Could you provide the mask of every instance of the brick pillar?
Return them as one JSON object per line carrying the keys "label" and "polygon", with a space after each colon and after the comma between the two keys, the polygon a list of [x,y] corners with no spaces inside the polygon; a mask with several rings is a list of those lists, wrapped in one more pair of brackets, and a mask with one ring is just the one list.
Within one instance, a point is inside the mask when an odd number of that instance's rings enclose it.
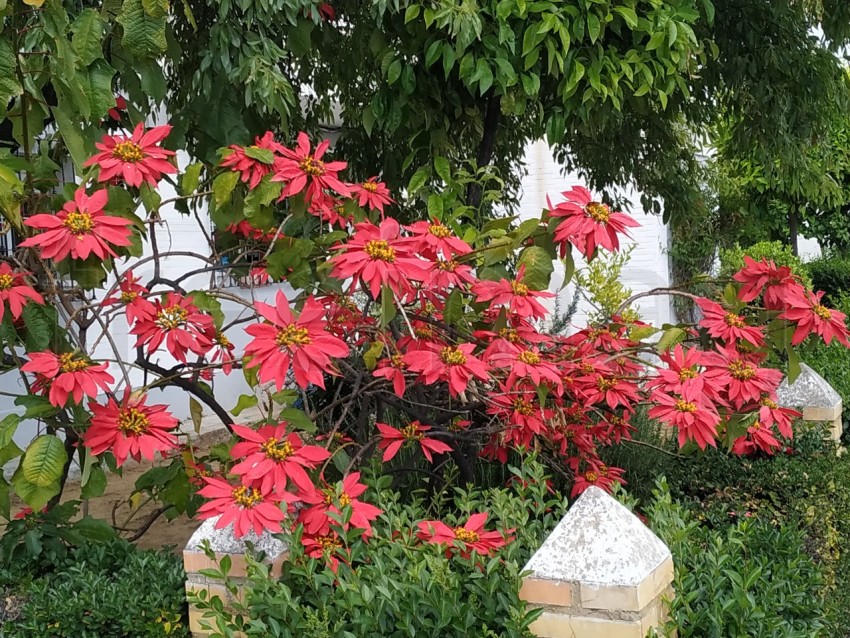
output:
{"label": "brick pillar", "polygon": [[[269,565],[271,577],[280,577],[282,565],[288,554],[288,549],[285,544],[268,533],[258,536],[252,533],[240,539],[236,539],[233,535],[232,525],[219,530],[214,527],[220,517],[214,517],[203,522],[189,540],[183,552],[184,566],[187,575],[186,584],[187,593],[205,590],[209,593],[209,598],[217,597],[226,603],[242,596],[242,586],[247,580],[247,563],[245,555],[248,550],[246,543],[250,543],[256,552],[263,552],[265,556],[264,562]],[[228,591],[223,582],[203,575],[199,572],[206,569],[220,569],[220,561],[226,557],[230,560],[229,579],[238,586],[235,595]],[[189,612],[189,628],[195,638],[206,638],[211,633],[202,629],[200,622],[204,612],[190,605]],[[203,548],[206,541],[215,555],[215,559],[209,558]]]}
{"label": "brick pillar", "polygon": [[842,414],[843,406],[841,397],[826,380],[806,364],[800,364],[801,372],[794,382],[789,384],[786,377],[777,390],[778,403],[782,406],[801,411],[803,421],[824,422],[829,423],[829,438],[834,441],[839,441],[843,430]]}
{"label": "brick pillar", "polygon": [[543,614],[530,627],[533,634],[541,638],[645,638],[650,628],[658,628],[666,619],[666,601],[672,600],[673,560],[668,547],[632,513],[603,490],[591,486],[576,502],[523,569],[532,573],[523,580],[519,596],[534,606],[544,608]]}

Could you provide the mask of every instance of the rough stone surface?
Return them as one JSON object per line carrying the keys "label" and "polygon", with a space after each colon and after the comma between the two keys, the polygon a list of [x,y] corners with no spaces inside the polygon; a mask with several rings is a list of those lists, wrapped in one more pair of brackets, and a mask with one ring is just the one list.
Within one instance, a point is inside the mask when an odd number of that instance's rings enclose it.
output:
{"label": "rough stone surface", "polygon": [[532,578],[577,582],[600,585],[636,587],[663,563],[672,557],[666,545],[627,509],[604,491],[596,487],[589,487],[575,503],[523,569],[533,572]]}
{"label": "rough stone surface", "polygon": [[777,391],[779,402],[781,406],[797,409],[808,407],[833,408],[841,405],[841,398],[828,382],[816,372],[805,364],[801,362],[801,373],[793,383],[789,384],[787,378],[783,380]]}
{"label": "rough stone surface", "polygon": [[248,549],[249,542],[257,552],[264,552],[269,558],[274,558],[286,551],[287,546],[267,532],[258,537],[254,532],[250,532],[242,538],[238,539],[234,537],[232,525],[219,529],[215,529],[215,524],[221,517],[217,516],[204,521],[189,540],[186,546],[186,551],[202,551],[203,541],[208,541],[211,549],[218,554],[244,554]]}

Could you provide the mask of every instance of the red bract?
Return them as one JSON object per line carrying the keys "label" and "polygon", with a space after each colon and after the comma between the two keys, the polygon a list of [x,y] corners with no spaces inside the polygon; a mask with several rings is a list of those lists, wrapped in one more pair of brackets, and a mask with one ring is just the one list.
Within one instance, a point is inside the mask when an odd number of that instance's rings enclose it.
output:
{"label": "red bract", "polygon": [[717,346],[716,352],[704,353],[704,363],[706,367],[705,378],[707,383],[722,391],[734,409],[742,409],[747,403],[759,401],[764,394],[773,395],[783,376],[779,370],[762,368],[757,365],[758,358],[751,355],[743,354],[730,347]]}
{"label": "red bract", "polygon": [[25,305],[31,301],[38,304],[43,304],[44,300],[42,296],[26,283],[25,276],[31,274],[27,272],[17,272],[6,262],[0,262],[0,322],[2,322],[7,303],[13,319],[18,320],[21,316]]}
{"label": "red bract", "polygon": [[444,225],[438,219],[434,219],[430,222],[426,221],[418,221],[406,227],[412,236],[407,240],[414,251],[430,259],[441,259],[450,261],[455,257],[470,253],[472,249],[466,242],[455,236],[451,229]]}
{"label": "red bract", "polygon": [[310,142],[306,133],[302,132],[298,135],[296,149],[281,148],[282,157],[275,164],[275,171],[272,181],[286,182],[279,199],[282,200],[307,190],[305,197],[308,203],[324,195],[324,190],[332,190],[345,197],[351,196],[349,187],[339,179],[338,172],[346,168],[347,163],[339,161],[326,163],[322,159],[330,144],[328,140],[321,141],[312,155],[310,151]]}
{"label": "red bract", "polygon": [[167,159],[176,155],[173,151],[161,148],[158,144],[167,137],[171,130],[169,125],[158,126],[146,131],[141,121],[135,128],[131,136],[118,135],[112,136],[106,134],[96,146],[101,152],[93,156],[84,163],[84,167],[99,166],[98,182],[108,182],[122,179],[126,184],[133,187],[140,187],[143,182],[155,188],[163,174],[177,173],[177,168]]}
{"label": "red bract", "polygon": [[88,405],[92,413],[91,424],[83,436],[83,443],[96,456],[108,451],[112,452],[119,468],[129,456],[139,462],[142,458],[153,460],[156,452],[166,452],[178,448],[178,440],[172,431],[177,427],[179,421],[169,413],[165,405],[145,405],[147,397],[143,395],[135,395],[127,389],[120,403],[110,397],[105,406],[92,402]]}
{"label": "red bract", "polygon": [[221,332],[217,332],[213,340],[213,346],[208,355],[208,359],[210,363],[220,362],[221,368],[225,375],[229,375],[232,371],[234,359],[233,355],[235,348],[234,344]]}
{"label": "red bract", "polygon": [[443,292],[452,287],[462,287],[473,284],[476,280],[472,272],[471,266],[452,260],[447,261],[443,260],[438,260],[430,265],[425,286],[426,291]]}
{"label": "red bract", "polygon": [[118,304],[119,305],[124,305],[128,323],[132,324],[136,322],[143,313],[145,299],[141,296],[148,293],[147,288],[137,282],[141,281],[133,275],[132,270],[126,272],[121,279],[119,285],[120,292],[103,300],[102,305],[105,306]]}
{"label": "red bract", "polygon": [[682,396],[670,395],[660,392],[653,393],[650,400],[656,405],[648,411],[649,416],[678,429],[678,440],[680,447],[684,446],[688,440],[694,440],[701,450],[709,446],[716,447],[717,427],[720,421],[720,417],[713,405],[707,402],[694,388],[684,390]]}
{"label": "red bract", "polygon": [[337,533],[332,530],[329,534],[322,534],[316,535],[304,534],[301,539],[306,555],[317,560],[323,560],[335,575],[338,571],[341,556],[347,564],[347,558],[348,551],[344,549],[342,542]]}
{"label": "red bract", "polygon": [[769,454],[783,445],[776,438],[770,428],[757,420],[752,426],[748,427],[747,435],[739,438],[735,441],[731,450],[734,454],[745,455],[753,453],[759,450]]}
{"label": "red bract", "polygon": [[775,263],[766,259],[757,262],[748,256],[744,256],[745,266],[733,276],[733,279],[743,284],[738,293],[738,297],[741,301],[750,302],[756,299],[763,291],[765,308],[777,310],[783,309],[785,297],[803,289],[792,274],[790,268],[786,266],[777,267]]}
{"label": "red bract", "polygon": [[846,347],[850,347],[846,322],[846,315],[836,310],[830,309],[820,303],[825,292],[814,292],[804,291],[800,294],[790,295],[785,300],[786,310],[779,317],[797,324],[792,340],[792,345],[798,345],[813,333],[821,336],[827,345],[835,339]]}
{"label": "red bract", "polygon": [[252,357],[245,367],[259,367],[258,377],[261,382],[274,381],[279,391],[286,383],[289,370],[293,369],[296,383],[304,389],[311,383],[324,389],[324,374],[336,374],[331,358],[343,358],[349,355],[349,348],[342,340],[326,332],[325,309],[312,295],[307,299],[298,318],[294,318],[287,299],[282,291],[278,291],[275,306],[260,302],[255,303],[257,311],[268,323],[250,325],[244,330],[254,338],[245,348],[245,355]]}
{"label": "red bract", "polygon": [[58,354],[48,350],[28,354],[30,360],[21,367],[22,371],[31,372],[37,375],[49,386],[48,397],[51,404],[58,407],[65,407],[71,397],[78,405],[84,396],[91,398],[96,397],[99,391],[107,392],[114,379],[107,371],[107,364],[96,364],[71,352]]}
{"label": "red bract", "polygon": [[517,381],[526,379],[537,386],[545,382],[550,383],[556,390],[559,395],[563,393],[563,388],[560,373],[553,363],[547,361],[542,357],[539,349],[535,347],[525,349],[511,345],[512,350],[496,353],[491,356],[490,363],[499,367],[509,367],[510,369],[506,384],[508,389],[513,388]]}
{"label": "red bract", "polygon": [[793,438],[792,420],[803,416],[800,412],[787,408],[780,407],[773,398],[764,395],[759,402],[759,414],[758,418],[759,422],[768,427],[776,425],[780,433],[787,438]]}
{"label": "red bract", "polygon": [[171,355],[180,362],[186,363],[188,351],[201,356],[210,350],[215,333],[213,318],[203,313],[192,303],[191,299],[174,292],[168,292],[164,300],[155,299],[153,303],[147,300],[141,300],[137,309],[137,319],[130,333],[137,336],[136,347],[146,346],[148,354],[152,354],[164,342]]}
{"label": "red bract", "polygon": [[457,396],[464,392],[472,378],[487,380],[489,366],[478,358],[472,355],[475,345],[470,343],[465,343],[453,346],[430,343],[425,343],[422,349],[408,351],[404,357],[404,361],[407,365],[409,370],[421,373],[422,382],[427,385],[443,381],[448,383],[449,391],[452,396]]}
{"label": "red bract", "polygon": [[693,388],[700,392],[705,392],[717,398],[717,393],[712,391],[711,386],[706,386],[700,368],[703,352],[695,348],[687,349],[683,348],[681,344],[677,344],[673,350],[660,355],[661,361],[667,364],[670,368],[658,368],[656,377],[647,384],[649,388],[658,388],[665,392],[680,394],[684,388]]}
{"label": "red bract", "polygon": [[74,200],[65,203],[62,210],[55,214],[36,214],[23,222],[29,227],[45,231],[35,236],[25,239],[20,245],[24,247],[37,247],[44,259],[62,260],[69,256],[75,259],[85,259],[92,255],[104,260],[109,256],[117,256],[111,246],[125,247],[131,244],[131,226],[132,222],[128,219],[106,215],[103,210],[108,200],[107,190],[97,191],[90,196],[86,195],[85,188],[80,187],[75,193]]}
{"label": "red bract", "polygon": [[704,298],[699,298],[697,304],[703,312],[704,318],[699,322],[699,326],[706,328],[710,336],[721,339],[728,344],[742,339],[758,346],[764,345],[763,327],[747,325],[745,318],[733,312],[726,310],[719,304]]}
{"label": "red bract", "polygon": [[[501,421],[523,433],[540,434],[546,430],[546,422],[552,418],[554,411],[547,409],[542,409],[539,404],[537,394],[531,391],[522,391],[510,392],[506,386],[501,386],[498,392],[490,395],[487,413],[493,415]],[[519,445],[528,445],[531,437],[520,436],[521,440],[512,442]]]}
{"label": "red bract", "polygon": [[[282,153],[284,148],[274,140],[274,134],[270,130],[261,137],[256,136],[254,146],[244,147],[233,145],[228,147],[232,152],[221,160],[221,166],[229,168],[233,171],[239,173],[241,181],[253,189],[259,185],[264,176],[272,172],[276,155]],[[260,159],[262,150],[270,152],[274,155],[271,162]]]}
{"label": "red bract", "polygon": [[316,468],[318,464],[329,458],[330,454],[327,450],[319,446],[305,445],[297,433],[287,431],[287,423],[281,423],[277,425],[267,425],[255,430],[244,426],[234,425],[233,430],[242,440],[231,449],[231,456],[235,459],[244,459],[230,470],[235,474],[241,475],[244,483],[261,487],[262,493],[269,493],[273,491],[282,496],[285,489],[291,481],[303,492],[309,492],[314,486],[306,470]]}
{"label": "red bract", "polygon": [[494,306],[507,306],[510,313],[515,313],[524,319],[533,318],[542,319],[547,315],[547,311],[536,299],[541,298],[553,298],[555,294],[547,291],[535,291],[523,282],[525,271],[525,266],[521,266],[515,280],[486,281],[482,280],[473,285],[471,290],[476,296],[476,302],[487,302]]}
{"label": "red bract", "polygon": [[390,192],[385,183],[377,181],[377,177],[371,177],[365,182],[354,187],[352,194],[357,198],[358,205],[361,207],[367,207],[371,210],[377,210],[383,215],[385,206],[395,202],[390,196]]}
{"label": "red bract", "polygon": [[360,473],[356,472],[345,477],[342,482],[334,486],[325,485],[322,489],[313,488],[301,494],[301,500],[309,506],[302,509],[299,514],[298,521],[303,523],[306,532],[311,535],[328,535],[331,531],[331,526],[340,524],[329,515],[341,516],[342,508],[351,507],[352,512],[348,524],[343,527],[347,530],[351,528],[364,530],[363,536],[368,537],[372,534],[371,523],[383,512],[378,507],[357,499],[367,490],[366,485],[359,483]]}
{"label": "red bract", "polygon": [[414,256],[409,247],[409,243],[400,237],[400,225],[393,219],[387,218],[378,226],[366,221],[355,225],[355,233],[348,242],[334,246],[341,251],[329,260],[334,267],[330,275],[343,280],[354,278],[353,287],[361,280],[374,299],[379,296],[382,286],[386,286],[400,298],[405,297],[414,292],[409,280],[422,281],[427,279],[426,263]]}
{"label": "red bract", "polygon": [[603,369],[600,373],[595,374],[593,383],[583,388],[583,395],[588,403],[595,404],[605,404],[612,410],[621,406],[629,408],[639,400],[637,380],[633,378],[626,378],[607,372]]}
{"label": "red bract", "polygon": [[285,516],[279,505],[281,499],[279,495],[268,492],[264,492],[256,487],[241,485],[234,485],[221,478],[213,477],[201,477],[206,485],[197,493],[210,501],[200,506],[197,517],[204,520],[221,514],[221,518],[215,524],[215,529],[222,529],[233,523],[234,536],[239,539],[252,531],[259,536],[266,530],[273,533],[281,531],[281,524]]}
{"label": "red bract", "polygon": [[396,455],[404,444],[409,441],[418,442],[424,455],[429,462],[433,462],[432,453],[441,454],[453,451],[451,446],[441,441],[430,438],[426,438],[425,433],[431,430],[431,426],[422,425],[419,421],[415,420],[400,430],[383,423],[376,424],[381,436],[378,446],[378,450],[384,450],[382,461],[387,463]]}
{"label": "red bract", "polygon": [[394,393],[401,398],[404,394],[406,389],[406,381],[404,372],[407,367],[404,361],[403,355],[396,353],[390,357],[382,359],[378,362],[375,370],[372,376],[384,378],[392,382]]}
{"label": "red bract", "polygon": [[468,558],[473,551],[485,556],[489,555],[513,540],[511,536],[513,530],[499,531],[484,531],[484,525],[488,517],[488,513],[477,513],[470,516],[466,523],[461,526],[452,528],[441,521],[432,520],[419,522],[417,535],[419,539],[430,544],[443,545],[448,545],[447,554],[458,553],[464,558]]}
{"label": "red bract", "polygon": [[620,212],[612,212],[607,205],[594,201],[590,192],[583,187],[577,186],[561,194],[568,200],[553,207],[547,197],[549,208],[548,214],[550,218],[559,218],[564,220],[556,226],[554,236],[555,241],[562,244],[562,255],[566,249],[566,242],[570,242],[587,258],[591,258],[599,246],[613,252],[619,250],[619,233],[627,235],[627,228],[640,226],[637,222],[629,216]]}
{"label": "red bract", "polygon": [[622,469],[608,466],[599,462],[590,461],[589,468],[582,473],[576,475],[575,480],[570,497],[574,498],[585,491],[589,487],[594,486],[598,487],[608,492],[610,492],[615,484],[626,484],[626,482],[622,477],[624,471]]}

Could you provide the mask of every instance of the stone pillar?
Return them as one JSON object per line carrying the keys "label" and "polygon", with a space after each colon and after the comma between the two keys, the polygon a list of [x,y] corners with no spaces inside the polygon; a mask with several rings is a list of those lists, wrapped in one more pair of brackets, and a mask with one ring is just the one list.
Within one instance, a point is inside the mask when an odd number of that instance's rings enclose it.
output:
{"label": "stone pillar", "polygon": [[[258,537],[252,532],[240,539],[234,538],[232,526],[221,529],[215,529],[215,524],[220,517],[214,517],[203,522],[189,540],[183,552],[184,566],[187,575],[186,586],[187,593],[205,590],[209,593],[209,598],[218,597],[226,604],[242,596],[241,585],[247,581],[247,563],[245,555],[249,550],[247,544],[251,544],[255,552],[263,552],[273,578],[280,577],[282,565],[288,554],[287,546],[267,532]],[[223,582],[203,575],[200,570],[213,569],[220,569],[219,563],[226,557],[230,560],[229,578],[238,585],[235,596],[228,591]],[[211,633],[201,628],[200,622],[204,612],[190,605],[189,612],[189,628],[195,638],[206,638]],[[203,548],[205,540],[215,555],[215,559],[208,558]]]}
{"label": "stone pillar", "polygon": [[841,398],[828,382],[810,367],[802,362],[800,375],[789,385],[788,378],[784,379],[777,390],[778,402],[780,406],[789,408],[802,412],[802,420],[816,422],[827,422],[829,426],[829,439],[839,441],[843,430],[842,415],[843,406]]}
{"label": "stone pillar", "polygon": [[523,580],[519,596],[532,605],[544,608],[543,613],[530,627],[532,633],[541,638],[645,638],[650,628],[659,628],[666,619],[666,601],[672,600],[673,560],[668,547],[632,513],[603,490],[591,486],[580,497],[523,569],[532,573]]}

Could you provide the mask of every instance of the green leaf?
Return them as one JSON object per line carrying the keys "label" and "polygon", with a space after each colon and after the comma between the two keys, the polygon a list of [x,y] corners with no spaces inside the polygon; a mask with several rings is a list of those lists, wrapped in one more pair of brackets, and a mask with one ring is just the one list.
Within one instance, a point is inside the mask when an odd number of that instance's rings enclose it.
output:
{"label": "green leaf", "polygon": [[255,159],[267,165],[272,165],[275,161],[275,155],[271,150],[253,146],[249,146],[244,148],[245,155],[253,159]]}
{"label": "green leaf", "polygon": [[443,311],[443,317],[446,322],[451,325],[456,324],[463,318],[463,297],[461,291],[458,289],[454,289],[447,299]]}
{"label": "green leaf", "polygon": [[23,184],[14,171],[4,165],[0,165],[0,212],[7,221],[15,228],[20,231],[23,227],[21,211],[21,201],[23,194]]}
{"label": "green leaf", "polygon": [[442,219],[444,207],[442,197],[436,193],[431,193],[428,198],[427,203],[427,211],[430,218]]}
{"label": "green leaf", "polygon": [[407,190],[408,196],[411,196],[418,192],[423,187],[430,177],[430,170],[426,165],[417,170],[411,178],[408,185]]}
{"label": "green leaf", "polygon": [[587,15],[587,32],[590,38],[591,43],[595,43],[598,39],[600,35],[601,29],[601,25],[598,17],[595,14],[591,13]]}
{"label": "green leaf", "polygon": [[192,397],[189,397],[189,408],[192,421],[194,426],[194,430],[196,434],[200,433],[203,416],[203,407],[197,400]]}
{"label": "green leaf", "polygon": [[799,376],[801,372],[800,358],[799,355],[795,349],[789,346],[786,350],[787,358],[787,380],[789,384],[793,383]]}
{"label": "green leaf", "polygon": [[180,195],[188,195],[194,193],[199,186],[201,173],[204,167],[203,163],[191,163],[186,169],[180,179]]}
{"label": "green leaf", "polygon": [[40,510],[55,495],[60,492],[60,482],[67,457],[63,442],[57,437],[53,435],[42,435],[32,441],[26,451],[22,461],[12,478],[12,484],[19,497],[30,507],[34,510]]}
{"label": "green leaf", "polygon": [[23,321],[26,328],[26,342],[27,350],[37,352],[45,350],[52,344],[56,323],[55,308],[31,303],[24,306],[22,314]]}
{"label": "green leaf", "polygon": [[476,72],[479,82],[479,86],[480,94],[483,95],[487,92],[492,85],[493,81],[493,75],[492,70],[484,58],[480,58],[477,63]]}
{"label": "green leaf", "polygon": [[169,7],[169,0],[142,0],[142,5],[146,14],[154,18],[159,18],[164,16],[168,13]]}
{"label": "green leaf", "polygon": [[212,186],[214,204],[218,209],[231,201],[232,193],[235,188],[239,178],[239,173],[228,171],[217,176],[214,180]]}
{"label": "green leaf", "polygon": [[85,142],[79,127],[75,122],[80,118],[73,118],[64,110],[65,106],[60,104],[60,106],[53,108],[52,111],[61,136],[70,154],[76,169],[81,174],[84,170],[83,165],[90,155],[87,152]]}
{"label": "green leaf", "polygon": [[638,18],[635,10],[629,7],[624,6],[613,7],[613,11],[619,13],[624,19],[627,25],[631,28],[637,27],[638,23]]}
{"label": "green leaf", "polygon": [[280,412],[279,417],[281,420],[285,421],[298,429],[307,432],[316,432],[316,425],[312,422],[304,411],[296,408],[289,407]]}
{"label": "green leaf", "polygon": [[20,456],[23,452],[14,442],[13,438],[20,422],[20,417],[15,414],[9,414],[0,421],[0,469],[9,461]]}
{"label": "green leaf", "polygon": [[687,337],[687,332],[683,329],[674,326],[666,329],[656,344],[656,349],[661,352],[666,352],[682,341]]}
{"label": "green leaf", "polygon": [[525,274],[522,282],[534,290],[543,290],[548,287],[552,272],[554,271],[554,266],[552,258],[544,248],[537,246],[529,246],[522,251],[517,262],[517,268],[525,266]]}
{"label": "green leaf", "polygon": [[421,6],[414,4],[415,5],[408,6],[405,12],[404,20],[405,24],[406,24],[417,18],[421,10]]}
{"label": "green leaf", "polygon": [[106,116],[108,112],[115,104],[115,97],[112,82],[115,71],[105,60],[99,59],[93,62],[84,74],[80,74],[80,84],[85,88],[90,105],[90,109],[93,119],[100,119]]}
{"label": "green leaf", "polygon": [[225,317],[221,303],[216,297],[204,291],[190,291],[189,296],[195,305],[201,310],[211,315],[214,320],[215,326],[220,329],[224,322]]}
{"label": "green leaf", "polygon": [[388,326],[396,315],[397,311],[393,293],[389,286],[384,285],[382,290],[381,301],[381,312],[380,319],[382,328]]}
{"label": "green leaf", "polygon": [[440,178],[447,183],[451,181],[451,170],[449,161],[445,157],[439,156],[434,157],[434,168]]}
{"label": "green leaf", "polygon": [[443,41],[437,40],[430,44],[426,51],[426,55],[425,60],[426,67],[432,66],[439,58],[442,51]]}
{"label": "green leaf", "polygon": [[16,57],[11,47],[6,39],[0,39],[0,117],[5,117],[7,106],[11,100],[21,94],[23,90],[16,78]]}
{"label": "green leaf", "polygon": [[517,248],[540,227],[541,223],[540,219],[530,219],[522,222],[514,233],[514,247]]}
{"label": "green leaf", "polygon": [[39,418],[55,414],[59,409],[51,404],[48,398],[34,395],[26,395],[17,397],[14,402],[16,406],[20,406],[25,408],[25,412],[22,417],[23,419]]}
{"label": "green leaf", "polygon": [[259,401],[257,395],[250,395],[244,394],[239,396],[236,406],[230,411],[234,416],[238,416],[245,410],[257,406]]}
{"label": "green leaf", "polygon": [[162,198],[158,191],[156,190],[147,183],[143,183],[140,189],[140,196],[146,211],[150,214],[155,213],[159,208]]}
{"label": "green leaf", "polygon": [[69,28],[73,35],[71,39],[72,48],[80,59],[80,63],[84,66],[89,66],[97,59],[102,57],[103,46],[102,41],[104,23],[98,11],[92,8],[85,8]]}
{"label": "green leaf", "polygon": [[397,81],[401,74],[402,70],[402,64],[400,60],[396,59],[389,67],[387,73],[387,80],[389,85],[393,84]]}
{"label": "green leaf", "polygon": [[166,52],[167,44],[165,32],[166,24],[166,15],[155,17],[146,13],[141,0],[124,0],[121,11],[117,18],[117,22],[122,25],[123,29],[122,45],[133,55],[143,59],[150,58],[155,58]]}
{"label": "green leaf", "polygon": [[380,341],[374,341],[363,355],[363,359],[366,366],[367,370],[371,371],[376,368],[378,359],[380,358],[384,347],[384,343]]}
{"label": "green leaf", "polygon": [[88,479],[81,491],[81,498],[86,499],[96,498],[102,496],[105,491],[107,484],[107,478],[105,473],[99,463],[95,464],[93,462]]}

